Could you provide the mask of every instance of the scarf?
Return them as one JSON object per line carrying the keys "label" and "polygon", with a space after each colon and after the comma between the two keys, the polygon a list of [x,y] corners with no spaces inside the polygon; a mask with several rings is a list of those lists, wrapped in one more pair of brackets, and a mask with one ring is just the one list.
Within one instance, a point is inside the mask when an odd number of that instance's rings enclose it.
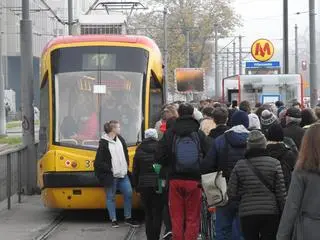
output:
{"label": "scarf", "polygon": [[117,136],[115,140],[110,138],[107,134],[104,134],[102,138],[108,141],[108,145],[111,156],[112,168],[113,176],[116,178],[124,178],[127,174],[128,168],[127,163],[124,152],[122,143],[118,137]]}

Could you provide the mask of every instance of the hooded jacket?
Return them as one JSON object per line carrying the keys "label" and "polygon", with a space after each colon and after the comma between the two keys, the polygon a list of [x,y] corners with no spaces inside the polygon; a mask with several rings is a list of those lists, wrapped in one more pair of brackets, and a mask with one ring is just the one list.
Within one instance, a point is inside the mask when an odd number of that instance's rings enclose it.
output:
{"label": "hooded jacket", "polygon": [[173,124],[173,126],[166,131],[163,138],[160,140],[158,150],[156,156],[156,161],[164,167],[169,169],[169,179],[194,180],[200,180],[201,176],[200,177],[200,172],[188,173],[179,173],[175,172],[175,157],[173,151],[174,139],[175,135],[180,136],[184,136],[189,135],[194,132],[197,132],[199,136],[201,149],[203,156],[206,154],[207,146],[208,142],[206,141],[206,137],[204,133],[199,130],[200,125],[197,120],[196,120],[191,116],[184,116],[177,119]]}
{"label": "hooded jacket", "polygon": [[232,172],[228,186],[228,195],[230,199],[240,199],[239,212],[240,217],[259,215],[280,215],[285,203],[286,195],[286,191],[282,172],[280,162],[273,158],[269,157],[267,151],[263,149],[254,149],[247,151],[245,157],[250,160],[253,166],[263,175],[264,179],[270,183],[270,185],[274,187],[275,193],[271,192],[261,181],[249,167],[245,159],[242,159],[238,161]]}
{"label": "hooded jacket", "polygon": [[[109,141],[103,138],[101,138],[97,152],[94,164],[94,168],[95,174],[98,179],[100,184],[105,187],[110,187],[113,183],[114,175],[113,177],[112,164],[112,159],[111,154],[109,148]],[[128,167],[129,161],[129,157],[126,143],[124,139],[120,136],[116,137],[119,139],[123,147],[123,149],[126,161]]]}
{"label": "hooded jacket", "polygon": [[319,202],[320,194],[320,171],[315,171],[295,170],[292,175],[292,179],[287,199],[277,234],[277,240],[289,240],[293,239],[298,240],[320,240],[320,235],[319,227],[320,225],[320,206]]}
{"label": "hooded jacket", "polygon": [[292,151],[288,148],[286,146],[284,143],[276,143],[274,144],[268,144],[267,147],[267,151],[269,156],[280,161],[282,168],[283,171],[286,188],[288,190],[290,185],[291,179],[291,175],[294,169],[294,167],[296,163],[297,155]]}
{"label": "hooded jacket", "polygon": [[213,172],[219,170],[223,170],[223,176],[228,180],[232,171],[238,160],[243,159],[245,154],[246,148],[246,144],[249,132],[243,125],[239,125],[232,128],[227,131],[222,135],[215,139],[211,148],[203,162],[202,167],[202,173],[208,173]]}
{"label": "hooded jacket", "polygon": [[155,163],[155,154],[157,150],[158,142],[154,139],[150,138],[144,140],[138,147],[135,154],[134,158],[134,162],[132,178],[133,184],[138,192],[145,188],[156,188],[157,182],[158,177],[153,168],[153,164]]}

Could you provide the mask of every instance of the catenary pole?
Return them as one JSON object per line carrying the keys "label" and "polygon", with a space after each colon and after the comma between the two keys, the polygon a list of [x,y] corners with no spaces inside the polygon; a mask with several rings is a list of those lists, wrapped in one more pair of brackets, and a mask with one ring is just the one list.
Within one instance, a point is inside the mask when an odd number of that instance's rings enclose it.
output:
{"label": "catenary pole", "polygon": [[165,80],[165,85],[164,83],[165,88],[164,90],[165,102],[167,101],[168,97],[168,61],[168,26],[168,21],[167,16],[168,12],[167,7],[164,7],[163,15],[164,19],[164,62]]}
{"label": "catenary pole", "polygon": [[317,78],[317,74],[316,43],[316,36],[315,15],[316,17],[315,1],[313,0],[309,0],[309,24],[310,44],[310,68],[309,66],[310,72],[310,79],[311,103],[311,107],[315,107],[316,106],[318,102],[319,92],[319,82]]}
{"label": "catenary pole", "polygon": [[288,74],[289,72],[289,43],[288,24],[288,0],[283,0],[283,64],[284,74]]}
{"label": "catenary pole", "polygon": [[0,100],[1,98],[0,105],[0,136],[4,136],[6,133],[6,120],[5,101],[5,83],[3,66],[3,62],[2,43],[2,9],[4,8],[0,8]]}
{"label": "catenary pole", "polygon": [[33,104],[34,96],[33,85],[34,78],[33,69],[33,61],[32,38],[32,24],[29,13],[30,12],[29,5],[29,0],[22,0],[22,19],[20,22],[20,37],[21,59],[21,76],[22,116],[23,139],[23,143],[27,148],[27,161],[26,168],[27,172],[26,177],[26,194],[33,194],[36,187],[36,164],[37,164],[35,148],[34,125],[34,113]]}
{"label": "catenary pole", "polygon": [[72,35],[72,31],[73,19],[73,0],[68,0],[68,34],[71,35]]}
{"label": "catenary pole", "polygon": [[215,57],[215,94],[217,98],[220,98],[221,94],[221,86],[219,76],[219,68],[218,49],[218,40],[219,42],[218,33],[218,26],[219,25],[215,24]]}

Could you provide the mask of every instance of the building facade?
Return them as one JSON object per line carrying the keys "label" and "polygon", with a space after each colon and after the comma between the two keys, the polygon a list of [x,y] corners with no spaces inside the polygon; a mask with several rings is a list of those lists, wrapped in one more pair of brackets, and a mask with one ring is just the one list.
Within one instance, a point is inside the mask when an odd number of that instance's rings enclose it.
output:
{"label": "building facade", "polygon": [[[22,15],[22,0],[0,0],[0,31],[1,35],[0,48],[0,56],[2,56],[2,61],[0,61],[2,71],[1,76],[5,82],[5,88],[13,90],[16,92],[16,97],[17,109],[19,110],[21,103],[21,81],[20,42],[20,22]],[[58,22],[53,16],[53,14],[38,0],[30,0],[30,18],[32,22],[33,38],[33,54],[34,74],[35,104],[39,106],[39,83],[40,61],[42,50],[49,41],[56,36],[60,35],[64,35],[66,27]],[[65,9],[59,9],[67,2],[63,0],[52,0],[47,2],[52,9],[56,11],[58,15]]]}

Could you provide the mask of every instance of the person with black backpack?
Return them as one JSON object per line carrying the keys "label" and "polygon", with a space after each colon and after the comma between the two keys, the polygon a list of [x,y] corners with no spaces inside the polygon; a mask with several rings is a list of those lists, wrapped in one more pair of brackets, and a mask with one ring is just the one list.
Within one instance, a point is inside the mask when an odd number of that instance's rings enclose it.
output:
{"label": "person with black backpack", "polygon": [[297,154],[287,146],[284,142],[284,134],[283,129],[279,123],[275,124],[273,124],[269,129],[266,135],[268,141],[267,150],[269,156],[279,160],[281,164],[282,170],[284,175],[285,183],[287,191],[288,191],[290,184],[291,180],[291,176],[295,166],[297,157]]}
{"label": "person with black backpack", "polygon": [[169,203],[172,226],[172,231],[173,239],[178,240],[197,240],[200,226],[201,196],[200,181],[201,177],[200,170],[200,164],[206,152],[207,144],[205,134],[199,130],[200,125],[193,117],[194,109],[192,105],[184,103],[180,105],[178,112],[179,117],[171,128],[166,131],[163,138],[159,143],[159,150],[157,154],[157,162],[163,166],[170,168],[169,183]]}
{"label": "person with black backpack", "polygon": [[134,158],[134,163],[132,176],[133,184],[135,188],[136,192],[140,193],[142,204],[144,208],[145,216],[145,224],[146,230],[147,240],[159,240],[161,230],[162,220],[162,216],[161,218],[163,207],[162,194],[158,192],[158,176],[154,169],[155,159],[155,155],[157,150],[158,140],[157,142],[158,136],[156,129],[149,129],[145,131],[145,138],[141,144],[137,148]]}

